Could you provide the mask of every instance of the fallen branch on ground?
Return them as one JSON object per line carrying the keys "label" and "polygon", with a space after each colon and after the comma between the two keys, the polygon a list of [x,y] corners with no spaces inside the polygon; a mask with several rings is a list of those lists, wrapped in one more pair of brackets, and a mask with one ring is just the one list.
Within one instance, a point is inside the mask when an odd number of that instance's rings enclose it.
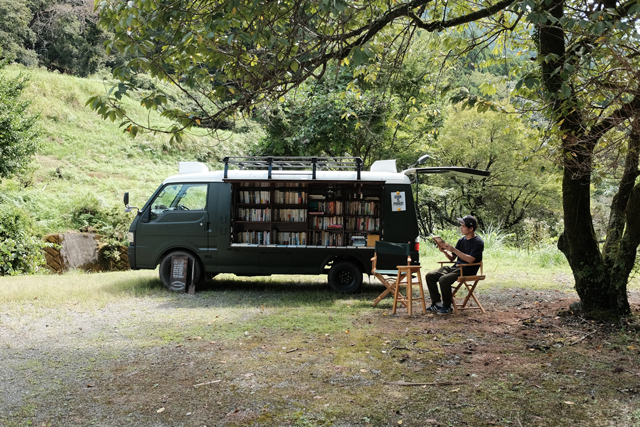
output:
{"label": "fallen branch on ground", "polygon": [[425,386],[448,385],[456,385],[465,384],[467,383],[461,382],[439,382],[421,383],[417,383],[401,381],[395,381],[393,382],[384,382],[383,384],[387,385],[408,386]]}
{"label": "fallen branch on ground", "polygon": [[589,336],[594,334],[597,331],[594,331],[585,335],[581,338],[569,344],[569,345],[573,345],[578,343],[582,341]]}
{"label": "fallen branch on ground", "polygon": [[207,385],[220,382],[223,380],[214,380],[212,381],[211,381],[203,383],[196,384],[192,387],[197,387],[195,388],[205,385]]}

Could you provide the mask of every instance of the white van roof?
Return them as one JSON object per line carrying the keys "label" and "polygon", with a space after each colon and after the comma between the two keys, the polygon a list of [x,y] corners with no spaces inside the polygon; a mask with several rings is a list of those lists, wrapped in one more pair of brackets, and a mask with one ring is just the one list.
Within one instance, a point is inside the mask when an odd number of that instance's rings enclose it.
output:
{"label": "white van roof", "polygon": [[209,171],[205,164],[197,162],[180,162],[179,173],[164,180],[163,184],[182,182],[207,182],[244,181],[293,181],[316,182],[324,181],[382,182],[389,184],[410,184],[409,176],[396,171],[395,160],[382,160],[374,163],[369,171],[361,171],[359,180],[357,171],[326,171],[320,170],[316,171],[316,176],[314,180],[311,170],[272,170],[270,180],[268,170],[227,170],[225,179],[225,170]]}
{"label": "white van roof", "polygon": [[[210,171],[205,164],[197,162],[179,162],[179,174],[165,179],[164,184],[180,182],[214,182],[237,181],[294,181],[317,182],[323,181],[342,182],[383,182],[389,184],[411,184],[409,175],[436,174],[449,175],[473,179],[483,179],[489,176],[491,172],[463,167],[435,167],[411,168],[401,172],[397,172],[395,159],[389,160],[382,160],[374,162],[369,171],[360,171],[358,166],[353,170],[315,170],[315,178],[311,169],[306,170],[299,167],[309,158],[286,158],[286,160],[278,160],[284,158],[269,158],[277,168],[269,170],[263,168],[243,170],[229,169],[224,170]],[[246,165],[252,164],[264,167],[265,163],[264,158],[254,156],[247,161],[235,161],[225,158],[225,167],[229,164]],[[328,164],[338,165],[349,164],[350,158],[338,158],[335,162],[323,160]],[[282,170],[277,167],[278,161],[280,165],[284,165],[294,168]],[[360,166],[362,161],[357,159]],[[314,161],[320,159],[314,157]]]}

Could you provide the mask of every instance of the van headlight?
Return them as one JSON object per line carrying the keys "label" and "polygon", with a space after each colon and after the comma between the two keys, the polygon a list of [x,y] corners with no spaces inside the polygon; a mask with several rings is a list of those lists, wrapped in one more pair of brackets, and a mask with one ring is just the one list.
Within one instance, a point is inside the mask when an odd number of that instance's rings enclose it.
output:
{"label": "van headlight", "polygon": [[130,244],[133,244],[134,242],[134,233],[132,232],[128,232],[128,240]]}

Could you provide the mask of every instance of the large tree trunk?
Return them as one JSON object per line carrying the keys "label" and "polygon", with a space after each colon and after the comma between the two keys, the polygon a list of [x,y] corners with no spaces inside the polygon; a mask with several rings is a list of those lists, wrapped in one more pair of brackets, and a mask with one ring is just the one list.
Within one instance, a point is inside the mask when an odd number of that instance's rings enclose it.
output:
{"label": "large tree trunk", "polygon": [[[612,204],[610,227],[614,230],[614,235],[608,235],[606,257],[600,250],[591,215],[591,183],[594,149],[603,132],[589,133],[573,93],[567,99],[560,96],[563,85],[563,79],[557,70],[562,68],[566,60],[566,36],[559,20],[564,16],[564,0],[553,0],[543,3],[543,8],[558,21],[539,26],[539,59],[542,63],[543,83],[552,118],[559,126],[562,132],[563,164],[563,205],[565,229],[558,242],[558,247],[567,258],[575,278],[575,288],[586,311],[603,310],[625,315],[630,312],[627,296],[626,286],[634,261],[640,235],[639,227],[629,222],[629,213],[640,206],[640,186],[633,186],[637,172],[637,150],[631,149],[634,143],[630,143],[626,172],[620,184],[620,190]],[[633,135],[629,140],[634,141]]]}
{"label": "large tree trunk", "polygon": [[640,183],[635,184],[640,172],[639,168],[640,150],[640,115],[636,115],[632,121],[627,154],[625,160],[625,168],[620,183],[619,190],[612,202],[607,238],[603,250],[605,264],[611,269],[611,287],[618,298],[616,302],[616,308],[618,312],[627,313],[630,309],[627,298],[627,288],[628,278],[635,264],[637,249],[640,242],[640,225],[636,219],[640,211]]}
{"label": "large tree trunk", "polygon": [[565,161],[563,175],[563,205],[565,229],[558,243],[559,249],[565,254],[574,275],[576,289],[585,310],[603,309],[608,310],[615,310],[617,297],[610,294],[610,278],[598,245],[598,241],[594,228],[590,209],[591,161],[589,152],[584,152],[587,147],[583,144],[572,142],[577,138],[573,135],[566,135],[563,145],[565,156]]}

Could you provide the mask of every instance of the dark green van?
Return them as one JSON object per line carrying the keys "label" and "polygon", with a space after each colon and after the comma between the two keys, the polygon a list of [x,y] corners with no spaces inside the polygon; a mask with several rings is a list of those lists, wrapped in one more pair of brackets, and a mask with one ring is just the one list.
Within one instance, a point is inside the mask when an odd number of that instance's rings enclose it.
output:
{"label": "dark green van", "polygon": [[[225,170],[211,172],[203,163],[181,162],[178,175],[167,178],[139,211],[130,228],[129,261],[132,269],[155,269],[159,264],[161,280],[170,289],[183,292],[189,283],[197,284],[207,276],[225,273],[247,276],[282,274],[310,275],[327,274],[330,286],[336,291],[346,293],[356,292],[362,286],[363,274],[370,273],[375,241],[380,240],[410,244],[412,248],[412,263],[419,264],[419,233],[409,173],[455,173],[473,177],[486,177],[488,172],[457,168],[421,168],[397,173],[394,160],[374,162],[370,171],[361,171],[362,160],[356,158],[225,158]],[[388,262],[396,266],[404,260],[392,260]],[[125,203],[129,210],[128,197],[125,193]]]}

